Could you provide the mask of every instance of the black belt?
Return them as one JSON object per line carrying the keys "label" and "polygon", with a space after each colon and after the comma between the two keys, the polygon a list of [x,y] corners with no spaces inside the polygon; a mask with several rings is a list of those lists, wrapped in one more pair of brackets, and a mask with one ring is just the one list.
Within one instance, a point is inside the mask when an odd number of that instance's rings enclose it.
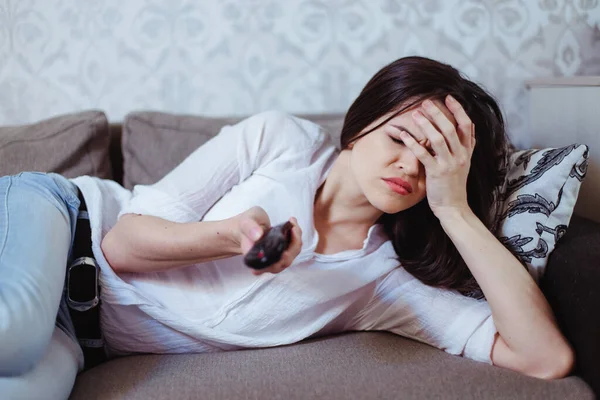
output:
{"label": "black belt", "polygon": [[102,362],[106,359],[104,348],[104,339],[100,327],[100,301],[99,268],[92,251],[91,228],[85,201],[80,190],[78,188],[78,196],[81,203],[76,227],[72,251],[71,262],[67,268],[67,302],[70,314],[75,330],[76,336],[83,351],[86,370]]}

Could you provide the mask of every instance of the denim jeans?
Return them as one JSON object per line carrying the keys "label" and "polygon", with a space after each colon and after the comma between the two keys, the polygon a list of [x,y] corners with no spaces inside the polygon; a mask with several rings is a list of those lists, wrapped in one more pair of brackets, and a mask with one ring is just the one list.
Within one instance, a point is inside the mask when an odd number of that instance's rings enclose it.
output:
{"label": "denim jeans", "polygon": [[74,331],[65,300],[65,283],[66,267],[70,259],[80,202],[77,195],[77,187],[63,176],[52,173],[25,172],[17,175],[0,177],[0,397],[8,399],[66,399],[71,392],[77,373],[83,370],[83,354],[75,337]]}

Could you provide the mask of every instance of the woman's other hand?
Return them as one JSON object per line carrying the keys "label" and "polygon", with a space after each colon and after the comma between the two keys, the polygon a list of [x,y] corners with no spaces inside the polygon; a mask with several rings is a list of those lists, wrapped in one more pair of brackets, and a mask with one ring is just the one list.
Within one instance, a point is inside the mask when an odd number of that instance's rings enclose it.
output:
{"label": "woman's other hand", "polygon": [[[426,168],[426,188],[429,205],[434,214],[439,218],[445,213],[460,210],[469,209],[466,186],[472,156],[475,146],[475,127],[463,108],[452,96],[448,95],[445,100],[445,104],[440,103],[436,104],[430,100],[424,101],[421,107],[413,112],[413,117],[420,130],[432,145],[435,155],[431,154],[408,133],[404,131],[400,132],[400,137]],[[441,108],[447,108],[455,121],[451,121]]]}

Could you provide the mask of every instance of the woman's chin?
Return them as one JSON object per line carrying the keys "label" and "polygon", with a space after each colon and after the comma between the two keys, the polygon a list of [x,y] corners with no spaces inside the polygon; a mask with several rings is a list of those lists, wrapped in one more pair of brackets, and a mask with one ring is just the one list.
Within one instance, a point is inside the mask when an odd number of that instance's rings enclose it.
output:
{"label": "woman's chin", "polygon": [[381,197],[371,202],[372,205],[381,211],[387,214],[395,214],[399,212],[403,211],[413,206],[414,202],[402,198],[398,200],[398,197],[392,198],[385,196],[387,198]]}

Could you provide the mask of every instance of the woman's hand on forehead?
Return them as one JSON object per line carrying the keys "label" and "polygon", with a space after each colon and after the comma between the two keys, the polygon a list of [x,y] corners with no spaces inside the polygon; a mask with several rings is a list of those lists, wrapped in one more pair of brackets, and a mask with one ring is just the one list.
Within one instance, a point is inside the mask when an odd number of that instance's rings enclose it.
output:
{"label": "woman's hand on forehead", "polygon": [[[431,100],[440,110],[451,123],[456,127],[458,127],[458,123],[453,114],[448,108],[445,104],[444,101],[437,99],[433,100]],[[426,114],[425,110],[423,107],[423,101],[419,106],[419,110],[422,112]],[[434,121],[431,122],[439,129],[441,127],[437,127]]]}
{"label": "woman's hand on forehead", "polygon": [[[407,146],[425,167],[426,175],[426,189],[429,206],[439,219],[442,215],[468,209],[468,204],[466,196],[466,183],[470,167],[470,163],[475,144],[475,132],[474,125],[461,105],[452,97],[448,96],[445,104],[441,106],[435,102],[426,100],[423,104],[409,111],[413,122],[410,127],[416,129],[414,133],[409,131],[404,127],[397,126],[401,138]],[[419,141],[428,138],[436,155],[432,155]],[[447,112],[454,114],[452,120],[448,117]]]}
{"label": "woman's hand on forehead", "polygon": [[[430,99],[438,108],[450,123],[456,128],[458,128],[458,123],[452,112],[448,108],[442,100],[436,99]],[[413,108],[409,110],[411,113],[415,111],[419,111],[427,116],[428,114],[423,104],[428,99],[426,99]],[[437,125],[433,118],[428,118],[433,126],[437,129],[441,131],[441,127]],[[427,141],[429,139],[424,139]]]}
{"label": "woman's hand on forehead", "polygon": [[[411,108],[406,110],[401,114],[391,119],[388,123],[392,126],[408,131],[413,136],[417,142],[426,147],[430,147],[430,140],[426,137],[419,137],[419,135],[414,135],[420,133],[418,128],[410,129],[402,119],[401,116],[405,114],[411,119],[410,115],[415,111],[421,111],[425,116],[427,114],[423,104],[425,100]],[[436,100],[431,100],[439,109],[442,113],[455,128],[458,128],[458,123],[452,112],[448,109],[443,100],[435,99]],[[442,129],[433,120],[429,120],[435,128],[439,130]]]}

